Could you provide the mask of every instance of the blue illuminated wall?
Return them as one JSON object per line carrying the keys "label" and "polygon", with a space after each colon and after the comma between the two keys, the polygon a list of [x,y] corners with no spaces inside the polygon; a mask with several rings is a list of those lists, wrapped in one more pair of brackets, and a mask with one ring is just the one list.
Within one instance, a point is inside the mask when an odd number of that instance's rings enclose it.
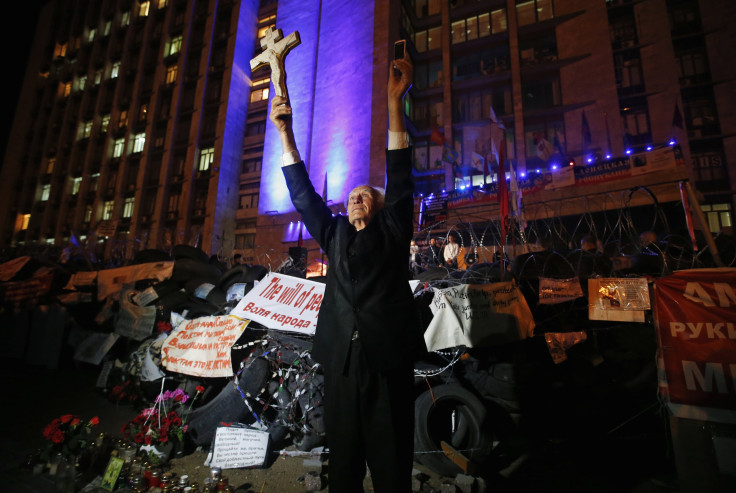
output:
{"label": "blue illuminated wall", "polygon": [[[326,172],[328,179],[328,199],[340,204],[354,186],[368,183],[370,154],[371,120],[371,102],[373,71],[373,2],[346,2],[342,0],[279,0],[276,27],[282,30],[285,36],[296,30],[300,32],[301,44],[288,55],[286,61],[287,85],[294,115],[294,128],[297,146],[308,167],[311,178],[317,192],[322,195]],[[259,215],[273,210],[281,214],[293,211],[280,167],[281,147],[278,135],[269,122],[265,137],[259,205]]]}

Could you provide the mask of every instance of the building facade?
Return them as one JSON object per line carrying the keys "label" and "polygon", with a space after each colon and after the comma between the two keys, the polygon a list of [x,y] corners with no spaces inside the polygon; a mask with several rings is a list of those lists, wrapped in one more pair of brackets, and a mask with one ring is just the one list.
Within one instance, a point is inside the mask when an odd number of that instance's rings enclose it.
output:
{"label": "building facade", "polygon": [[[261,50],[258,39],[272,24],[287,34],[299,30],[302,43],[288,55],[286,65],[297,143],[316,187],[337,214],[344,210],[343,198],[357,184],[382,185],[386,123],[385,88],[393,41],[406,38],[415,67],[415,84],[406,102],[418,195],[440,194],[463,186],[484,186],[498,178],[498,141],[491,138],[493,117],[505,127],[505,162],[518,172],[550,170],[573,163],[575,167],[678,143],[685,157],[688,177],[700,194],[703,209],[714,234],[731,225],[736,185],[736,34],[728,22],[736,8],[731,0],[389,0],[346,2],[323,0],[236,1],[218,0],[110,0],[99,2],[57,0],[48,7],[41,19],[19,107],[31,110],[18,112],[2,170],[0,205],[0,241],[4,246],[35,242],[65,243],[75,238],[108,237],[106,249],[121,248],[127,256],[143,248],[164,248],[179,243],[197,244],[210,254],[243,253],[248,262],[266,264],[282,259],[298,239],[301,224],[289,201],[280,172],[280,144],[267,119],[271,83],[268,68],[251,74],[248,61]],[[490,207],[472,210],[491,222],[498,210]],[[319,251],[306,231],[302,231],[311,257]],[[442,156],[447,146],[456,153],[452,159]]]}

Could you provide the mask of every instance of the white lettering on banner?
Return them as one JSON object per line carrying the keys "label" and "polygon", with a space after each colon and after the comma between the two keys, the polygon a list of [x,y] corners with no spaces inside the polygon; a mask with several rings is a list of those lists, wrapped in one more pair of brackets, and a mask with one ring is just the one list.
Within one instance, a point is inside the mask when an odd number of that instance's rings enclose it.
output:
{"label": "white lettering on banner", "polygon": [[[729,391],[723,364],[710,362],[704,363],[704,372],[701,372],[697,362],[683,360],[682,364],[687,390],[701,390],[707,392],[714,392],[714,387],[717,392],[726,395]],[[729,364],[732,381],[732,386],[736,388],[736,364]]]}
{"label": "white lettering on banner", "polygon": [[670,322],[670,328],[671,336],[675,337],[679,334],[688,339],[694,339],[702,336],[707,339],[732,339],[736,340],[736,325],[732,323],[718,322],[720,323],[700,322],[695,323],[691,322]]}
{"label": "white lettering on banner", "polygon": [[[716,304],[700,283],[696,282],[687,282],[685,290],[684,297],[697,303],[701,303],[705,306],[716,306]],[[712,284],[718,298],[718,306],[726,308],[736,304],[736,293],[733,286],[726,283],[714,283]]]}
{"label": "white lettering on banner", "polygon": [[314,334],[316,326],[317,317],[324,295],[324,284],[299,278],[273,273],[269,273],[261,282],[244,296],[230,314],[260,323],[271,329],[293,331],[308,334]]}

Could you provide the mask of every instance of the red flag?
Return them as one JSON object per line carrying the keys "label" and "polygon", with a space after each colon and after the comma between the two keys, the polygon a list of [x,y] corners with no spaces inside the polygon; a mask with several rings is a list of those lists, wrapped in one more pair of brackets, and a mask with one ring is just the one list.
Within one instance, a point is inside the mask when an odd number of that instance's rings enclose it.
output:
{"label": "red flag", "polygon": [[506,183],[504,157],[505,149],[505,136],[500,141],[498,157],[498,189],[499,211],[499,217],[501,225],[501,239],[505,244],[508,217],[509,213],[508,189]]}
{"label": "red flag", "polygon": [[445,142],[445,140],[443,134],[439,131],[438,127],[434,127],[432,132],[430,136],[430,141],[438,145],[442,146]]}

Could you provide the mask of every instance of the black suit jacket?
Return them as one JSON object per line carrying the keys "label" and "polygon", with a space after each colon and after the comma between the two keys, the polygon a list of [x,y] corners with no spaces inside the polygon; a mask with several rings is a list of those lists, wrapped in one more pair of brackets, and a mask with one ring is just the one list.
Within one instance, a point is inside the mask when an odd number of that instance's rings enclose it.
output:
{"label": "black suit jacket", "polygon": [[357,231],[343,215],[333,215],[313,186],[303,163],[282,167],[292,202],[300,213],[309,232],[328,256],[329,263],[324,296],[319,313],[312,354],[315,360],[331,371],[342,372],[349,350],[353,331],[357,330],[369,370],[375,372],[388,370],[411,363],[425,349],[408,280],[409,265],[406,253],[412,236],[413,214],[413,183],[411,179],[411,149],[387,150],[387,178],[385,207],[377,213],[363,230]]}

